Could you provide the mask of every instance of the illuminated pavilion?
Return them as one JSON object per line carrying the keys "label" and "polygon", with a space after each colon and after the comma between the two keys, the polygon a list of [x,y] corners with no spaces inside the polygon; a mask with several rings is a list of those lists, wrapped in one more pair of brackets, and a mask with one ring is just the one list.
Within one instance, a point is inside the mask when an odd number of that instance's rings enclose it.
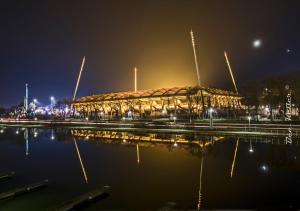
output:
{"label": "illuminated pavilion", "polygon": [[76,113],[82,117],[97,118],[101,119],[106,118],[116,119],[121,118],[152,118],[167,117],[171,116],[175,117],[197,117],[206,113],[210,107],[215,111],[223,114],[232,111],[240,110],[242,106],[241,101],[242,97],[235,92],[211,88],[207,88],[196,86],[187,86],[185,87],[164,88],[145,90],[122,92],[111,93],[87,96],[82,97],[76,100],[72,103]]}

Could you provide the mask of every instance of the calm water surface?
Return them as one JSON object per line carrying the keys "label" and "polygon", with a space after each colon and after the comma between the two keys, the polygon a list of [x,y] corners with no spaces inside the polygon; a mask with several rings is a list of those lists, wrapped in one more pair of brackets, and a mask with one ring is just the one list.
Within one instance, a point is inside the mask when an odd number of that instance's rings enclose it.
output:
{"label": "calm water surface", "polygon": [[[96,188],[108,185],[112,188],[109,196],[90,205],[84,210],[160,210],[170,202],[177,203],[172,209],[197,209],[200,194],[200,207],[204,209],[271,209],[275,207],[284,209],[288,208],[295,209],[300,207],[300,149],[296,139],[293,145],[285,145],[282,139],[262,139],[211,137],[191,135],[145,134],[137,134],[106,131],[66,130],[60,129],[40,129],[4,128],[0,133],[0,172],[15,171],[16,175],[12,180],[1,181],[0,192],[4,192],[13,188],[48,179],[50,184],[47,188],[12,199],[0,202],[0,210],[50,210],[73,198]],[[79,150],[87,177],[87,184],[84,176],[76,149],[74,137]]]}

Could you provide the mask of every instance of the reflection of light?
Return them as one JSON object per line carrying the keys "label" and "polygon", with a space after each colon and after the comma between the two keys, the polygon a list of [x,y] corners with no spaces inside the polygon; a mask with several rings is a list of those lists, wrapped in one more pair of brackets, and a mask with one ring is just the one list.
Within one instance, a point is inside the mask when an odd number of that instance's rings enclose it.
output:
{"label": "reflection of light", "polygon": [[252,147],[249,149],[250,154],[251,153],[255,152],[254,151]]}
{"label": "reflection of light", "polygon": [[90,119],[87,117],[84,119],[87,121]]}
{"label": "reflection of light", "polygon": [[140,161],[139,150],[139,145],[137,143],[136,147],[137,153],[137,162],[139,165]]}
{"label": "reflection of light", "polygon": [[126,139],[123,139],[123,143],[126,143]]}
{"label": "reflection of light", "polygon": [[34,120],[37,121],[37,117],[35,117]]}
{"label": "reflection of light", "polygon": [[233,173],[235,165],[236,159],[238,149],[239,141],[239,137],[238,140],[237,140],[235,149],[234,156],[231,169],[230,175],[231,179],[233,177]]}
{"label": "reflection of light", "polygon": [[85,139],[88,140],[89,138],[89,136],[86,136]]}
{"label": "reflection of light", "polygon": [[83,163],[80,153],[79,149],[76,142],[76,140],[74,137],[74,142],[76,149],[77,153],[81,166],[84,176],[86,183],[88,183],[88,179],[87,176]]}
{"label": "reflection of light", "polygon": [[268,169],[269,168],[265,165],[263,165],[262,164],[261,169],[266,172]]}
{"label": "reflection of light", "polygon": [[19,134],[19,130],[18,130],[14,133]]}
{"label": "reflection of light", "polygon": [[214,112],[214,109],[212,108],[210,108],[209,111],[210,114]]}
{"label": "reflection of light", "polygon": [[246,118],[250,121],[251,120],[251,116],[249,116]]}
{"label": "reflection of light", "polygon": [[38,133],[36,132],[34,132],[34,137],[35,139],[38,135]]}
{"label": "reflection of light", "polygon": [[178,145],[176,141],[173,145],[175,146],[173,147],[177,147]]}
{"label": "reflection of light", "polygon": [[53,135],[51,135],[51,140],[54,140],[55,138],[55,136]]}

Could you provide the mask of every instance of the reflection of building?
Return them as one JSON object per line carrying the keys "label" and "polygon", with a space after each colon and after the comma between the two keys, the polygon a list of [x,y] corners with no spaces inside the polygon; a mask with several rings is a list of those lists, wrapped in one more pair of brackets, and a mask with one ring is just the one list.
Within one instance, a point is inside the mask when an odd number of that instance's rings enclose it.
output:
{"label": "reflection of building", "polygon": [[198,139],[194,137],[192,140],[188,140],[184,135],[165,135],[167,134],[161,136],[158,134],[134,134],[126,132],[109,131],[95,130],[86,130],[81,129],[77,130],[71,130],[72,135],[75,137],[80,137],[93,140],[93,139],[100,140],[104,143],[113,143],[115,140],[118,143],[123,140],[129,143],[131,142],[134,143],[138,142],[142,145],[157,144],[177,144],[181,146],[186,145],[193,145],[199,147],[206,147],[224,139],[224,137],[209,137]]}
{"label": "reflection of building", "polygon": [[72,103],[77,112],[84,116],[89,116],[101,118],[105,116],[110,118],[115,117],[120,117],[133,116],[137,117],[156,116],[178,115],[181,116],[195,116],[204,112],[206,108],[213,107],[218,110],[237,109],[241,107],[241,99],[242,97],[235,93],[230,91],[200,87],[194,86],[196,87],[185,87],[165,88],[149,90],[145,90],[134,92],[123,92],[86,96],[81,98]]}

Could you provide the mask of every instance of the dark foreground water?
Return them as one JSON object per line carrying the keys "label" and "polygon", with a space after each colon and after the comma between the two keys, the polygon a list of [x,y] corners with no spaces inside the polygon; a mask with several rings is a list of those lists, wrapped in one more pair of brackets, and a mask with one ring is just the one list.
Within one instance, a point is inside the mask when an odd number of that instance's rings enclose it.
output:
{"label": "dark foreground water", "polygon": [[[6,128],[0,131],[0,172],[15,171],[16,175],[12,180],[0,181],[0,193],[8,190],[45,179],[50,180],[47,188],[12,199],[0,202],[0,210],[12,211],[27,210],[51,210],[59,207],[62,203],[96,188],[108,185],[112,188],[110,194],[106,199],[96,201],[84,210],[158,210],[173,205],[173,209],[197,209],[200,200],[200,209],[272,209],[276,208],[287,209],[295,209],[300,207],[300,148],[295,139],[293,145],[285,145],[282,139],[258,139],[232,138],[159,134],[138,134],[103,131],[68,130]],[[80,163],[73,136],[75,137],[87,177],[87,184]]]}

